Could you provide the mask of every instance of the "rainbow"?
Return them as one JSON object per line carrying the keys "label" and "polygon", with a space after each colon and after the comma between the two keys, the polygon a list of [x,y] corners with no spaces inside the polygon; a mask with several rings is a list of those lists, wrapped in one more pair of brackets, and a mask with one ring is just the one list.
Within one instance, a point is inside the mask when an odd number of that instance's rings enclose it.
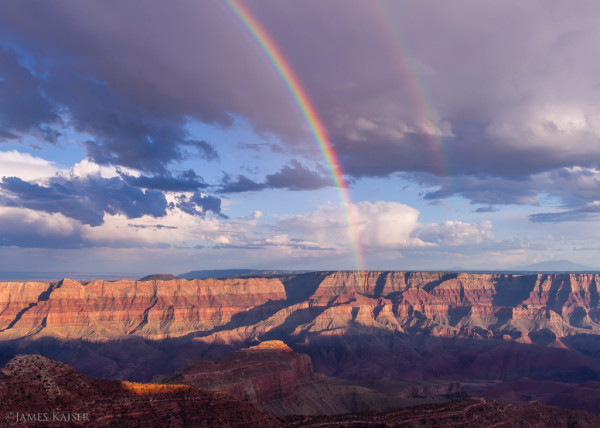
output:
{"label": "rainbow", "polygon": [[[410,58],[409,51],[402,37],[396,24],[391,21],[389,13],[385,10],[384,6],[380,0],[375,0],[367,3],[372,5],[376,15],[382,23],[381,27],[384,31],[387,37],[390,50],[395,57],[402,79],[406,84],[412,104],[416,111],[417,118],[421,121],[421,124],[430,125],[438,128],[439,118],[432,106],[424,86],[414,65]],[[449,158],[445,152],[444,141],[441,135],[436,132],[424,132],[429,146],[429,150],[432,154],[432,162],[437,174],[442,180],[446,177],[450,177],[450,167],[444,160]]]}
{"label": "rainbow", "polygon": [[263,26],[239,0],[224,0],[225,3],[256,42],[269,61],[275,68],[290,92],[310,130],[327,165],[334,184],[338,192],[341,201],[341,205],[344,212],[356,265],[359,271],[364,270],[364,259],[359,240],[358,231],[351,208],[351,200],[347,184],[343,177],[341,165],[330,141],[325,127],[309,97],[290,65],[278,47]]}

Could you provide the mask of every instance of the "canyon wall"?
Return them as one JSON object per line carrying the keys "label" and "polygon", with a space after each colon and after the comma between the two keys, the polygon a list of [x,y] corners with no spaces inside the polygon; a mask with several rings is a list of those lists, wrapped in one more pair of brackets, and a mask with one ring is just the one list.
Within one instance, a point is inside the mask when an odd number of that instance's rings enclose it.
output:
{"label": "canyon wall", "polygon": [[235,320],[235,316],[254,308],[252,316],[263,317],[283,307],[287,296],[282,283],[278,279],[222,280],[209,279],[202,280],[140,281],[121,280],[113,282],[95,281],[84,285],[76,281],[65,279],[55,284],[31,283],[0,283],[0,307],[5,308],[0,315],[0,340],[28,337],[41,337],[46,336],[99,341],[132,335],[140,336],[147,339],[163,339],[171,337],[180,337],[191,333],[212,330]]}
{"label": "canyon wall", "polygon": [[155,375],[171,375],[190,358],[216,358],[265,341],[280,340],[295,351],[309,355],[316,373],[356,381],[387,379],[400,381],[457,380],[470,384],[485,381],[511,382],[517,379],[583,384],[600,381],[600,339],[599,274],[545,274],[531,275],[422,272],[358,272],[340,271],[215,280],[127,281],[94,281],[86,285],[66,279],[56,284],[34,283],[0,283],[0,363],[6,362],[17,353],[34,352],[69,363],[85,374],[115,379],[148,380]]}

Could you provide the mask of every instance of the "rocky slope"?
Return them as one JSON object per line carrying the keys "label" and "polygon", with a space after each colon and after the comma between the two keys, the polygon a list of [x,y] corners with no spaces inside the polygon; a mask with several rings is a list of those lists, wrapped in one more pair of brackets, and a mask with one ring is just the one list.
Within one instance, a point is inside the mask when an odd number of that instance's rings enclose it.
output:
{"label": "rocky slope", "polygon": [[454,427],[469,428],[492,427],[565,428],[596,427],[600,426],[600,416],[580,411],[567,410],[544,406],[537,402],[533,402],[523,405],[514,406],[493,401],[488,402],[480,398],[468,398],[442,404],[418,406],[387,413],[364,413],[349,415],[309,417],[289,417],[282,420],[287,427],[308,427],[312,426],[322,428],[355,427]]}
{"label": "rocky slope", "polygon": [[[522,275],[419,272],[318,272],[303,274],[217,280],[127,281],[95,281],[85,285],[67,279],[55,284],[31,283],[1,283],[0,293],[0,364],[21,352],[36,352],[71,364],[87,375],[117,379],[148,380],[155,375],[170,375],[188,359],[218,357],[263,341],[282,340],[295,351],[308,354],[317,373],[355,381],[379,380],[418,381],[453,379],[469,383],[493,382],[506,383],[525,378],[538,382],[549,381],[572,387],[600,381],[600,274],[552,274]],[[563,400],[565,407],[574,401]]]}
{"label": "rocky slope", "polygon": [[242,403],[223,393],[200,391],[185,385],[136,384],[127,382],[93,379],[79,374],[71,367],[37,355],[18,355],[1,370],[0,385],[0,426],[41,426],[132,427],[141,425],[151,427],[181,427],[188,426],[209,427],[218,426],[261,427],[280,426],[280,422],[268,415],[257,411],[250,403]]}
{"label": "rocky slope", "polygon": [[543,406],[536,402],[515,406],[482,399],[461,399],[442,404],[411,407],[388,413],[366,413],[331,416],[290,416],[277,419],[254,408],[251,404],[238,401],[224,393],[203,391],[184,385],[144,384],[94,379],[76,373],[73,368],[37,355],[18,355],[1,370],[0,387],[0,426],[103,427],[225,427],[347,427],[351,426],[396,427],[478,427],[485,426],[508,427],[600,427],[600,417],[586,412],[567,410]]}
{"label": "rocky slope", "polygon": [[459,382],[413,382],[381,381],[361,382],[345,381],[321,375],[314,375],[311,359],[307,355],[297,353],[280,341],[267,341],[246,349],[242,349],[223,357],[208,359],[193,359],[188,361],[172,376],[155,376],[152,382],[172,384],[186,384],[202,390],[227,392],[240,401],[249,401],[261,410],[277,416],[296,414],[337,414],[370,411],[383,412],[413,405],[447,401],[452,398],[465,396],[464,390]]}
{"label": "rocky slope", "polygon": [[489,400],[495,400],[513,404],[523,404],[533,400],[545,403],[552,406],[587,411],[600,414],[600,382],[588,382],[581,384],[561,383],[549,381],[537,381],[527,378],[521,378],[506,382],[487,382],[467,383],[465,387],[470,395],[483,397]]}

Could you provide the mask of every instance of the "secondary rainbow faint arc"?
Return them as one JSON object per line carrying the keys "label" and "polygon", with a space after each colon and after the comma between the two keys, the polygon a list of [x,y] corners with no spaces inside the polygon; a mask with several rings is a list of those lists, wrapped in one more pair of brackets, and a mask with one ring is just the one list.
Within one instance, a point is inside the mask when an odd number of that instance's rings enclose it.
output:
{"label": "secondary rainbow faint arc", "polygon": [[[397,25],[392,21],[381,0],[374,0],[371,2],[367,0],[367,4],[371,3],[377,16],[382,22],[382,27],[387,36],[391,51],[395,55],[400,72],[402,75],[402,80],[406,83],[413,106],[416,110],[417,115],[424,123],[428,122],[437,128],[437,118],[426,91],[413,64],[407,47],[400,33]],[[435,170],[442,179],[450,175],[450,168],[448,164],[445,160],[450,159],[445,152],[444,142],[441,136],[425,132],[426,137],[430,145],[430,148],[433,154],[433,162]]]}
{"label": "secondary rainbow faint arc", "polygon": [[340,164],[336,154],[330,142],[324,125],[306,92],[283,54],[265,29],[249,10],[239,0],[224,0],[224,2],[248,31],[280,75],[293,97],[310,129],[330,172],[334,184],[338,191],[342,204],[342,208],[345,214],[347,225],[356,265],[359,271],[364,270],[364,259],[358,237],[357,227],[350,209],[351,201],[346,181],[344,179]]}

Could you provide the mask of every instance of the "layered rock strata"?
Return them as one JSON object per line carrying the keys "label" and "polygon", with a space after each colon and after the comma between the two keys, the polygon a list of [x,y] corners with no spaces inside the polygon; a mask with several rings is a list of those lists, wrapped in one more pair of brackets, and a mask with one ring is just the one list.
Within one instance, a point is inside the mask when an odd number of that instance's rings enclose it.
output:
{"label": "layered rock strata", "polygon": [[439,379],[454,379],[464,382],[494,381],[507,382],[525,378],[538,382],[548,381],[581,385],[600,381],[600,275],[584,274],[494,275],[429,272],[317,272],[305,274],[219,280],[123,281],[95,281],[85,285],[68,279],[55,284],[31,283],[0,283],[0,363],[8,361],[15,353],[36,352],[71,364],[86,374],[102,377],[147,381],[154,375],[170,375],[188,359],[218,357],[263,341],[282,340],[295,351],[309,355],[315,372],[349,380],[370,381],[384,378],[397,381],[425,381]]}
{"label": "layered rock strata", "polygon": [[153,378],[154,382],[170,384],[186,384],[202,390],[227,392],[240,401],[249,401],[259,409],[277,416],[296,414],[338,414],[365,411],[386,411],[419,404],[448,401],[449,399],[466,395],[459,382],[411,382],[381,381],[361,382],[345,381],[321,375],[314,375],[311,359],[307,355],[297,353],[280,341],[267,341],[246,349],[242,349],[223,357],[208,359],[193,359],[188,361],[172,376],[157,376]]}
{"label": "layered rock strata", "polygon": [[255,319],[266,316],[282,307],[286,297],[284,286],[278,279],[259,279],[140,281],[121,280],[113,282],[94,281],[85,285],[73,280],[65,279],[56,284],[28,283],[0,283],[0,303],[5,309],[0,320],[5,326],[0,334],[0,340],[28,337],[52,337],[68,339],[72,338],[99,341],[134,335],[149,339],[162,339],[211,330],[229,323],[235,324],[235,315],[251,312]]}

